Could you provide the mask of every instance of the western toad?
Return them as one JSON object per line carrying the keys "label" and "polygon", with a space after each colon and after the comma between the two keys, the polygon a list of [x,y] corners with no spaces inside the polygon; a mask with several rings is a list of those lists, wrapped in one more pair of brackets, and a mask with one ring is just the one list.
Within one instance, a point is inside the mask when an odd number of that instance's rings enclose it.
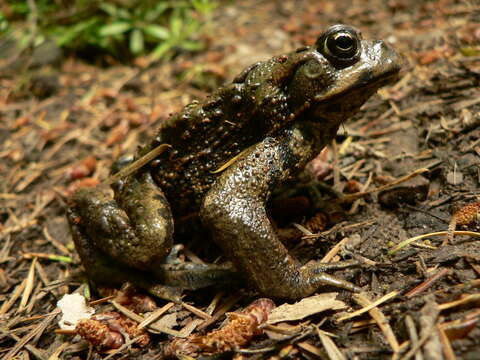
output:
{"label": "western toad", "polygon": [[[173,219],[194,212],[199,212],[203,224],[210,229],[214,239],[244,278],[261,293],[273,297],[296,299],[309,295],[325,284],[356,290],[354,285],[326,274],[324,265],[317,263],[301,266],[278,239],[267,215],[265,205],[274,188],[298,174],[336,134],[339,125],[357,111],[364,102],[380,87],[397,79],[402,63],[401,57],[382,41],[364,41],[356,29],[343,25],[334,25],[322,34],[314,45],[252,65],[246,69],[229,84],[219,89],[204,101],[191,103],[167,121],[148,145],[139,150],[137,159],[162,144],[169,144],[171,148],[137,171],[114,184],[114,195],[103,186],[78,190],[72,198],[68,215],[75,244],[88,273],[100,281],[132,280],[164,297],[168,297],[148,274],[154,273],[157,278],[168,281],[166,273],[158,270],[173,247]],[[208,266],[182,267],[190,288],[208,285],[220,274],[229,274],[229,270],[219,265]],[[203,280],[193,280],[195,270],[203,274]]]}

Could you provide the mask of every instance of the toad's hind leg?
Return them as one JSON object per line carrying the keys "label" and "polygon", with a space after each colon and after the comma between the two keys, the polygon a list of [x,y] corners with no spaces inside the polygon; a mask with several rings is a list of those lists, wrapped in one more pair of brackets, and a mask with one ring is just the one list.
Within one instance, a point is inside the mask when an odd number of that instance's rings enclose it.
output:
{"label": "toad's hind leg", "polygon": [[149,173],[142,173],[116,185],[115,198],[113,198],[110,189],[103,187],[81,189],[73,195],[67,214],[74,242],[88,276],[97,282],[109,284],[118,284],[130,282],[148,291],[158,297],[179,302],[181,289],[194,289],[219,284],[227,284],[237,277],[234,267],[226,265],[200,265],[196,264],[162,265],[164,259],[169,253],[172,247],[173,223],[169,205],[163,194],[153,181]]}
{"label": "toad's hind leg", "polygon": [[85,234],[84,224],[81,225],[80,218],[73,208],[70,208],[67,213],[74,242],[88,276],[96,282],[109,285],[121,284],[129,282],[139,287],[144,289],[153,295],[171,301],[179,302],[181,298],[181,289],[179,289],[159,284],[149,276],[147,272],[129,268],[120,262],[112,258],[94,246],[89,236]]}
{"label": "toad's hind leg", "polygon": [[72,197],[69,212],[69,218],[76,247],[86,268],[90,262],[91,253],[82,254],[82,249],[86,247],[85,241],[89,241],[89,246],[93,246],[124,265],[142,270],[146,270],[159,263],[167,256],[171,249],[173,240],[173,221],[169,205],[163,193],[156,185],[148,171],[128,178],[116,189],[114,199],[109,189],[102,187],[80,189]]}
{"label": "toad's hind leg", "polygon": [[[237,268],[262,294],[273,297],[296,299],[310,295],[323,285],[330,285],[355,291],[359,290],[355,285],[324,273],[324,265],[319,263],[302,266],[291,256],[278,238],[266,213],[265,204],[274,188],[302,169],[305,165],[319,150],[325,142],[323,138],[314,137],[308,128],[297,126],[283,131],[275,136],[269,137],[250,149],[218,178],[205,198],[201,211],[202,220],[212,229],[214,238],[233,262]],[[319,133],[324,135],[325,139],[332,135],[320,129]]]}

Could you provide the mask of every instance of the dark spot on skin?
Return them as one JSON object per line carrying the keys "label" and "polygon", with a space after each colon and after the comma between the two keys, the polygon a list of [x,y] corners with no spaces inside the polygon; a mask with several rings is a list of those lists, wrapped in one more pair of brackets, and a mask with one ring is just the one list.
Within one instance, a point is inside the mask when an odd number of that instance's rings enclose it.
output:
{"label": "dark spot on skin", "polygon": [[168,201],[163,195],[159,194],[156,194],[153,196],[155,200],[162,204],[164,207],[168,207],[169,205]]}
{"label": "dark spot on skin", "polygon": [[168,209],[164,207],[158,207],[157,210],[158,215],[163,219],[167,219],[171,218],[171,214],[169,210],[168,212]]}
{"label": "dark spot on skin", "polygon": [[203,107],[203,109],[207,110],[207,111],[212,109],[217,106],[221,104],[222,99],[217,97],[218,98],[213,98],[209,99],[209,100]]}
{"label": "dark spot on skin", "polygon": [[153,197],[154,200],[161,202],[164,200],[163,196],[159,194],[155,194]]}

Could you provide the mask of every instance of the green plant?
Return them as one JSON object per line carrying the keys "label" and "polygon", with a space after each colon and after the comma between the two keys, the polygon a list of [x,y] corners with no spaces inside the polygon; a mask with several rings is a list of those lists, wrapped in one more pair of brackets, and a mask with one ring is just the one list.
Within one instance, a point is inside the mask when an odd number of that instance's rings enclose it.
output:
{"label": "green plant", "polygon": [[89,51],[93,48],[122,60],[141,55],[149,55],[154,59],[169,58],[179,51],[197,51],[202,49],[203,45],[198,35],[204,23],[217,4],[215,0],[112,0],[99,2],[92,0],[76,0],[72,1],[60,0],[36,0],[35,9],[31,9],[32,2],[15,0],[8,4],[12,20],[9,24],[6,17],[4,22],[0,13],[0,31],[4,27],[13,26],[13,21],[31,19],[32,12],[36,12],[37,29],[38,35],[53,38],[60,47],[78,52]]}
{"label": "green plant", "polygon": [[[144,53],[147,44],[160,43],[155,46],[151,52],[151,56],[156,59],[166,56],[175,48],[193,51],[201,49],[201,44],[197,39],[192,39],[192,35],[196,33],[200,30],[201,24],[192,14],[192,8],[193,2],[177,2],[173,8],[169,2],[160,2],[153,7],[143,6],[139,6],[129,11],[108,3],[101,4],[100,8],[108,14],[112,20],[111,23],[99,27],[98,32],[99,36],[120,40],[124,35],[128,40],[129,48],[132,54],[136,55]],[[167,23],[160,25],[156,22],[163,16],[167,19]]]}
{"label": "green plant", "polygon": [[4,32],[8,29],[9,25],[9,23],[5,16],[4,16],[3,12],[0,11],[0,33]]}

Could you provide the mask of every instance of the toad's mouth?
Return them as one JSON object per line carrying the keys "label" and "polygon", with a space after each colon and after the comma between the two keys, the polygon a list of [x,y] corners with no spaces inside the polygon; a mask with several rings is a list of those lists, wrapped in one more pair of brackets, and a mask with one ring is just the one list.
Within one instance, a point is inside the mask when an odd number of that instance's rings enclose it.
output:
{"label": "toad's mouth", "polygon": [[326,96],[322,94],[315,96],[314,101],[310,104],[310,108],[305,113],[306,117],[317,122],[328,122],[338,124],[355,114],[368,99],[380,88],[386,85],[396,82],[401,77],[400,67],[395,67],[388,71],[385,71],[375,76],[372,73],[366,74],[359,79],[350,87],[342,92],[330,94]]}
{"label": "toad's mouth", "polygon": [[314,100],[317,105],[328,102],[332,102],[342,101],[346,98],[353,96],[353,94],[360,93],[370,94],[380,88],[386,85],[395,83],[397,81],[402,77],[402,67],[396,67],[377,75],[373,75],[371,72],[367,72],[348,89],[340,93],[334,93],[327,96],[323,94],[315,95]]}

